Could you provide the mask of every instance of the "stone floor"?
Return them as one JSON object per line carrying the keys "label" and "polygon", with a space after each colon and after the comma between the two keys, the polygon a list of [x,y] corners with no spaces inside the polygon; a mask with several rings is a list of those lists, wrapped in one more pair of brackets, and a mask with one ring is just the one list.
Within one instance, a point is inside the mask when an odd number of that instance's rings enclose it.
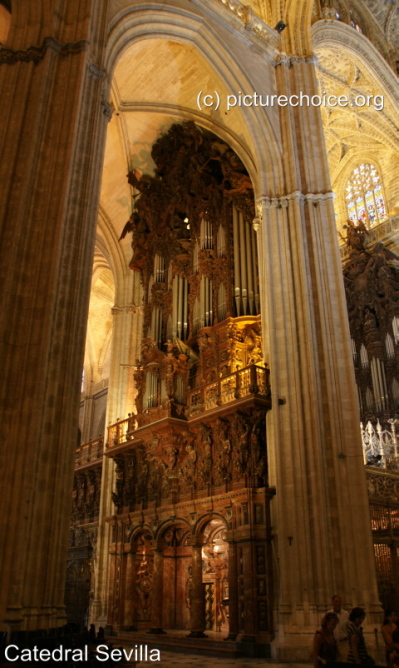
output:
{"label": "stone floor", "polygon": [[161,662],[140,662],[136,665],[142,667],[148,666],[164,668],[181,667],[212,668],[216,667],[235,668],[253,668],[256,666],[262,666],[269,668],[307,668],[312,664],[279,664],[273,663],[270,659],[242,658],[230,659],[232,658],[219,658],[169,652],[161,652]]}
{"label": "stone floor", "polygon": [[267,659],[245,658],[246,657],[233,659],[229,658],[219,658],[203,656],[163,652],[161,655],[161,661],[156,663],[152,662],[138,662],[136,667],[167,668],[182,667],[195,668],[254,668],[257,666],[267,668],[311,668],[312,664],[296,664],[292,663],[282,664],[273,663],[272,661]]}
{"label": "stone floor", "polygon": [[[223,667],[228,668],[255,668],[255,666],[262,666],[269,668],[309,668],[312,664],[299,664],[295,663],[279,664],[275,663],[270,659],[227,656],[211,656],[199,653],[190,648],[189,644],[185,647],[180,646],[178,651],[173,651],[175,645],[181,642],[198,644],[202,641],[204,649],[215,649],[220,644],[223,648],[234,647],[235,643],[225,642],[225,634],[207,631],[207,641],[187,640],[187,631],[177,630],[168,630],[165,635],[160,637],[158,647],[154,636],[150,637],[145,633],[132,632],[119,634],[116,638],[108,638],[118,647],[123,647],[130,649],[138,644],[150,644],[160,650],[161,662],[142,661],[137,663],[138,667],[150,667],[170,668],[174,667],[213,668]],[[126,666],[133,665],[126,662]]]}

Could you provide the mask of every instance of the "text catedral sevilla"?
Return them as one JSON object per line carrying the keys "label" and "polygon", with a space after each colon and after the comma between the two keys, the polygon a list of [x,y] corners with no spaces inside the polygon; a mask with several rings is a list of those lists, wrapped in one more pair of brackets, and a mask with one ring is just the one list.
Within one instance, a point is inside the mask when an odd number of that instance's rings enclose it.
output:
{"label": "text catedral sevilla", "polygon": [[[10,644],[5,648],[5,659],[9,662],[21,661],[22,662],[63,662],[69,660],[75,662],[85,662],[89,660],[89,649],[87,645],[82,648],[65,648],[61,645],[57,648],[50,650],[45,648],[41,649],[36,646],[32,648],[21,648],[16,645]],[[149,649],[147,645],[137,645],[133,648],[125,649],[111,648],[104,644],[97,646],[96,650],[95,659],[99,662],[103,662],[111,660],[116,662],[120,661],[137,662],[142,661],[159,662],[161,658],[159,649]]]}

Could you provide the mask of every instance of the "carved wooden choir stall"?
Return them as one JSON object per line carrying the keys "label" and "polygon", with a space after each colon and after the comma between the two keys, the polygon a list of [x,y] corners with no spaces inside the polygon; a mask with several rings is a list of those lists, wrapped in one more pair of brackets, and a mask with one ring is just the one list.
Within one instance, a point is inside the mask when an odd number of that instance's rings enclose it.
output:
{"label": "carved wooden choir stall", "polygon": [[116,480],[113,498],[116,513],[107,520],[112,526],[108,623],[116,629],[147,629],[159,634],[165,629],[185,629],[197,638],[211,630],[258,645],[267,645],[271,636],[271,572],[269,502],[273,491],[268,488],[265,429],[265,415],[270,406],[269,372],[262,355],[256,239],[252,224],[254,216],[253,187],[244,166],[232,149],[215,136],[189,122],[173,126],[153,145],[152,156],[157,168],[153,176],[131,172],[128,177],[134,191],[135,208],[122,234],[132,233],[133,256],[129,266],[141,274],[144,298],[144,319],[141,352],[134,375],[137,392],[135,413],[111,426],[106,454],[116,462]]}

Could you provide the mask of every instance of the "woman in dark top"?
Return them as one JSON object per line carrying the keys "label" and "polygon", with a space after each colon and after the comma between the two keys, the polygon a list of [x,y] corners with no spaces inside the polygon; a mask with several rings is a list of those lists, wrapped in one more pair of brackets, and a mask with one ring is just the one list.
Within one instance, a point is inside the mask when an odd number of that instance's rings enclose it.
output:
{"label": "woman in dark top", "polygon": [[313,643],[313,658],[314,668],[320,668],[328,662],[333,662],[337,660],[338,652],[337,643],[334,634],[334,630],[339,620],[336,614],[332,612],[326,614],[322,621],[321,628],[316,631]]}
{"label": "woman in dark top", "polygon": [[366,664],[371,665],[375,664],[374,659],[368,654],[361,625],[365,617],[365,611],[361,608],[354,608],[349,615],[348,634],[348,638],[350,650],[347,659],[347,663]]}
{"label": "woman in dark top", "polygon": [[390,655],[394,648],[392,636],[393,632],[397,629],[397,622],[398,620],[396,610],[392,609],[389,609],[385,611],[384,621],[381,629],[386,648],[386,658],[387,666],[393,665],[390,659]]}

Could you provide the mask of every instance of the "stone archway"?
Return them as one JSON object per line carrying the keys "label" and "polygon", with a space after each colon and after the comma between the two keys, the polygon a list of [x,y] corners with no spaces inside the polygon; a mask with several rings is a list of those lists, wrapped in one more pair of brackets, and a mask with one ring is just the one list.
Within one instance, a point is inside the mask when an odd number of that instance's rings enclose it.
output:
{"label": "stone archway", "polygon": [[[162,4],[162,22],[159,21],[159,13],[140,2],[112,8],[105,64],[107,70],[113,78],[110,95],[115,111],[108,127],[102,190],[100,201],[101,222],[107,220],[114,236],[118,238],[131,213],[123,203],[131,203],[132,191],[126,179],[126,165],[146,171],[151,166],[150,149],[158,137],[171,123],[192,120],[200,127],[212,132],[234,150],[243,162],[254,184],[254,190],[262,192],[261,180],[267,175],[267,186],[273,191],[282,189],[281,148],[277,139],[277,113],[273,122],[250,108],[231,109],[228,115],[205,110],[200,113],[196,104],[198,90],[211,85],[221,93],[242,88],[245,81],[255,90],[264,84],[265,76],[274,80],[274,69],[259,60],[259,68],[252,68],[250,59],[246,61],[227,40],[213,40],[216,25],[219,32],[231,18],[227,9],[225,22],[208,15],[205,22],[198,15],[203,12],[198,2],[176,9],[173,2]],[[131,410],[135,391],[131,390],[128,404],[121,389],[127,377],[133,376],[121,366],[121,361],[133,365],[140,354],[136,339],[139,319],[129,305],[125,306],[127,290],[122,291],[117,279],[116,290],[120,312],[125,308],[124,314],[115,319],[114,340],[118,345],[119,359],[115,355],[111,372],[113,379],[110,392],[107,422],[117,420]],[[99,571],[108,569],[108,551],[106,545],[100,557]],[[129,235],[117,245],[121,254],[130,254]],[[134,304],[141,304],[139,281],[133,281]],[[105,576],[99,588],[99,599],[107,600]],[[162,79],[145,75],[149,70],[162,72]],[[179,72],[191,72],[184,75],[184,86],[179,87]],[[273,48],[265,41],[265,48],[273,59]],[[108,152],[108,147],[118,148],[118,157]],[[111,207],[107,206],[106,195],[112,194]],[[114,483],[110,475],[108,491]],[[259,82],[252,80],[258,71]],[[104,515],[113,513],[112,505]],[[166,621],[160,620],[160,627],[164,627]],[[131,74],[126,68],[133,67]]]}

